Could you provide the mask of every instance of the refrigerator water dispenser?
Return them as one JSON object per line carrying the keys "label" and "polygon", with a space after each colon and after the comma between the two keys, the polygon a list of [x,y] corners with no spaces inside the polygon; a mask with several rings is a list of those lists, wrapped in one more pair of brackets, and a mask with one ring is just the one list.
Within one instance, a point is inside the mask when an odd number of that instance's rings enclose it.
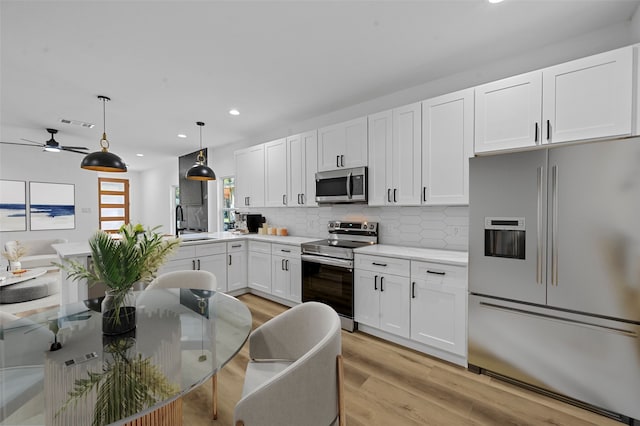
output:
{"label": "refrigerator water dispenser", "polygon": [[525,245],[526,237],[525,222],[524,218],[486,217],[485,220],[485,245],[485,256],[515,259],[525,259]]}

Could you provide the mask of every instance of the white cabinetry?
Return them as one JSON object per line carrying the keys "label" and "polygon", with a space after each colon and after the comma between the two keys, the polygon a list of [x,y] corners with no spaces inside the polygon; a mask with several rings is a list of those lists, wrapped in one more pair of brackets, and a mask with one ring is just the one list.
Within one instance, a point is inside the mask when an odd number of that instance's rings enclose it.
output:
{"label": "white cabinetry", "polygon": [[626,135],[630,135],[632,130],[633,71],[633,47],[626,47],[562,64],[544,69],[542,80],[543,117],[545,128],[545,141],[551,143]]}
{"label": "white cabinetry", "polygon": [[260,207],[264,206],[265,187],[265,155],[264,144],[263,144],[236,151],[234,152],[236,176],[235,180],[236,190],[236,207],[248,206],[255,207]]}
{"label": "white cabinetry", "polygon": [[248,287],[267,293],[271,293],[271,243],[253,241],[249,241],[248,254]]}
{"label": "white cabinetry", "polygon": [[410,318],[409,311],[409,260],[363,255],[356,255],[354,282],[354,317],[355,321],[408,339],[410,331],[409,322]]}
{"label": "white cabinetry", "polygon": [[416,261],[411,261],[411,339],[428,345],[466,358],[467,352],[467,330],[466,326],[467,312],[467,267],[455,266]]}
{"label": "white cabinetry", "polygon": [[280,244],[272,244],[271,251],[271,260],[272,282],[271,293],[276,296],[285,299],[300,303],[301,301],[301,257],[300,247]]}
{"label": "white cabinetry", "polygon": [[286,140],[283,138],[264,144],[265,171],[264,196],[264,202],[266,207],[282,207],[288,205],[287,194],[287,151]]}
{"label": "white cabinetry", "polygon": [[539,70],[529,73],[520,75],[489,83],[475,88],[475,144],[474,148],[476,153],[505,149],[535,146],[541,142],[542,82],[542,74]]}
{"label": "white cabinetry", "polygon": [[334,170],[340,168],[346,168],[367,166],[367,117],[361,117],[356,119],[318,129],[318,171],[325,171]]}
{"label": "white cabinetry", "polygon": [[287,206],[316,206],[315,197],[315,175],[318,166],[317,153],[317,130],[307,132],[292,136],[286,137],[286,147],[287,169],[288,173],[287,180]]}
{"label": "white cabinetry", "polygon": [[172,258],[161,267],[158,274],[181,270],[205,270],[213,273],[216,277],[218,290],[223,292],[227,290],[227,270],[226,247],[225,243],[208,243],[208,244],[184,246],[180,246]]}
{"label": "white cabinetry", "polygon": [[469,158],[473,156],[474,120],[474,89],[468,89],[427,100],[422,103],[422,192],[421,197],[422,203],[431,205],[438,204],[468,204],[469,190]]}
{"label": "white cabinetry", "polygon": [[247,256],[246,241],[239,241],[235,242],[227,242],[227,291],[232,291],[241,289],[247,287]]}
{"label": "white cabinetry", "polygon": [[544,143],[551,143],[630,135],[632,131],[633,80],[633,47],[626,47],[479,86],[475,90],[475,152],[479,153],[505,149],[528,147]]}
{"label": "white cabinetry", "polygon": [[420,205],[421,167],[420,161],[421,155],[421,103],[413,104],[368,116],[368,151],[369,177],[369,205]]}

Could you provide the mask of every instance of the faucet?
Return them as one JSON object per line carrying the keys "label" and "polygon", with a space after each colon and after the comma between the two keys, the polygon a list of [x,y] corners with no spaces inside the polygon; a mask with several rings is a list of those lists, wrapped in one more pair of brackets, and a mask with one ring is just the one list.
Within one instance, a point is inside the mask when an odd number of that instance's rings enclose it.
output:
{"label": "faucet", "polygon": [[181,226],[183,225],[184,219],[183,214],[183,210],[182,206],[178,204],[176,207],[175,219],[176,221],[176,237],[180,237],[180,232],[185,230],[186,228]]}

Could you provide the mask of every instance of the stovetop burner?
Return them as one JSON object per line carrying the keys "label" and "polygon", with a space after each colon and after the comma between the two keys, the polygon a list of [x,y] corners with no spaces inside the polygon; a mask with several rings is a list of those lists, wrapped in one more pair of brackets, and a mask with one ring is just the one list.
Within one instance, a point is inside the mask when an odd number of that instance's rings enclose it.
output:
{"label": "stovetop burner", "polygon": [[303,254],[315,255],[345,259],[353,259],[353,250],[357,248],[378,243],[378,224],[375,222],[350,222],[330,221],[328,224],[329,237],[325,239],[302,244],[301,248]]}

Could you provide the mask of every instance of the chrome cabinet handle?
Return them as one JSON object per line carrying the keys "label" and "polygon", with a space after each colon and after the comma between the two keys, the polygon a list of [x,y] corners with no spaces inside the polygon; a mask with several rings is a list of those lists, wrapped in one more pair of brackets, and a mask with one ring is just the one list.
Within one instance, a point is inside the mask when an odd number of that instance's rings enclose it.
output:
{"label": "chrome cabinet handle", "polygon": [[541,166],[537,168],[537,245],[536,276],[536,283],[542,284],[542,214],[542,202],[543,204],[542,195],[542,189],[543,167]]}
{"label": "chrome cabinet handle", "polygon": [[554,165],[552,168],[552,200],[553,204],[552,217],[552,276],[552,285],[558,286],[558,166]]}

